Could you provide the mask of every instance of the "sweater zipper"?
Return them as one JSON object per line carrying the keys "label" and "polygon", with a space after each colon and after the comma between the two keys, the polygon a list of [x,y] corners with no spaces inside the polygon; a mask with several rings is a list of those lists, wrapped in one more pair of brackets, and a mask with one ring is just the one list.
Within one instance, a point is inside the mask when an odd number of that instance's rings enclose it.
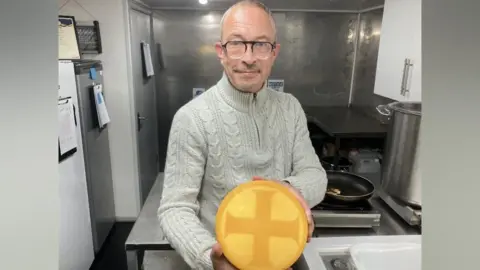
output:
{"label": "sweater zipper", "polygon": [[255,125],[257,136],[258,146],[260,149],[261,143],[260,138],[260,134],[258,124],[256,118],[256,102],[257,94],[255,93],[253,95],[252,108],[253,116],[253,120]]}

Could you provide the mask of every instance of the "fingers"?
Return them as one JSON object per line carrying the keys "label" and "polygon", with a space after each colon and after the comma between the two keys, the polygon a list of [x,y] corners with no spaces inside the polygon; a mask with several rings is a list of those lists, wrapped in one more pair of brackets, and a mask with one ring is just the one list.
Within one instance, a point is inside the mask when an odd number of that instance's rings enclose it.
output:
{"label": "fingers", "polygon": [[314,228],[314,224],[312,215],[311,210],[304,198],[299,193],[294,190],[293,191],[293,192],[304,209],[307,217],[308,225],[308,233],[307,242],[310,242],[311,238],[313,234]]}
{"label": "fingers", "polygon": [[304,209],[308,217],[309,216],[311,215],[311,211],[310,208],[307,203],[304,199],[300,194],[297,193],[299,192],[295,192],[295,194],[298,200]]}
{"label": "fingers", "polygon": [[313,218],[311,214],[310,214],[308,215],[307,216],[308,224],[309,234],[308,232],[307,242],[310,242],[311,238],[312,238],[314,229],[314,223]]}
{"label": "fingers", "polygon": [[223,254],[222,248],[221,247],[219,243],[217,243],[212,247],[211,256],[212,258],[217,259],[221,258]]}
{"label": "fingers", "polygon": [[225,269],[232,270],[238,270],[238,268],[237,268],[231,264],[231,263],[227,261],[227,263],[228,267]]}
{"label": "fingers", "polygon": [[211,258],[214,268],[214,269],[231,270],[239,270],[233,266],[225,257],[223,254],[223,251],[220,244],[219,243],[215,243],[212,248],[211,253]]}

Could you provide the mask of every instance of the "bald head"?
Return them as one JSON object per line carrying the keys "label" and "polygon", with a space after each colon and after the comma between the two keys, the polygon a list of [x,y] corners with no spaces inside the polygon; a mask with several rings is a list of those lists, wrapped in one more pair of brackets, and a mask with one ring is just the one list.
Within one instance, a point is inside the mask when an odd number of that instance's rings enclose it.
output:
{"label": "bald head", "polygon": [[230,7],[225,13],[221,21],[221,40],[215,44],[216,51],[226,74],[231,84],[240,91],[244,92],[255,93],[261,90],[270,74],[272,66],[278,54],[280,47],[276,39],[276,32],[274,20],[272,15],[268,8],[259,1],[249,0],[243,0]]}
{"label": "bald head", "polygon": [[[260,16],[265,15],[269,22],[269,26],[273,32],[274,42],[276,39],[276,28],[274,19],[272,14],[270,10],[261,2],[257,0],[243,0],[236,3],[229,8],[224,14],[221,20],[220,25],[221,34],[220,37],[222,41],[225,35],[224,31],[225,27],[225,24],[231,24],[237,22],[238,18],[247,15]],[[255,10],[252,13],[252,9]]]}

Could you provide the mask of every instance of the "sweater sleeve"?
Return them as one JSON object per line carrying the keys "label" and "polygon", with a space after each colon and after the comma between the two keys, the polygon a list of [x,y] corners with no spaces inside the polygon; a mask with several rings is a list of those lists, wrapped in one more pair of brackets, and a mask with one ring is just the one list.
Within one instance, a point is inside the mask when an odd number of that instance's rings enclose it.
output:
{"label": "sweater sleeve", "polygon": [[171,128],[168,145],[165,169],[163,191],[158,214],[160,226],[170,244],[181,256],[192,269],[213,269],[210,257],[211,248],[216,241],[209,231],[205,229],[198,216],[199,206],[197,198],[201,187],[206,159],[206,143],[203,134],[197,124],[193,112],[183,107],[175,114]]}
{"label": "sweater sleeve", "polygon": [[313,147],[309,134],[305,112],[299,102],[295,97],[291,96],[292,100],[295,117],[295,132],[292,155],[292,172],[290,176],[285,179],[287,181],[302,194],[310,208],[311,208],[320,203],[323,199],[325,195],[327,184],[327,176]]}

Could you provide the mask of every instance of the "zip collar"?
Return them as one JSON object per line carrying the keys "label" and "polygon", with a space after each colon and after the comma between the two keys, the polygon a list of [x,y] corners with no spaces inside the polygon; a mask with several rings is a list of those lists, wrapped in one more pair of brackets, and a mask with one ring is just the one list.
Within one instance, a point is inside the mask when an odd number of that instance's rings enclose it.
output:
{"label": "zip collar", "polygon": [[240,91],[233,87],[229,80],[227,76],[224,71],[222,78],[218,81],[216,85],[219,93],[222,99],[229,105],[235,109],[239,111],[252,113],[253,114],[262,111],[266,102],[268,98],[268,90],[265,83],[260,91],[256,93],[249,93]]}

